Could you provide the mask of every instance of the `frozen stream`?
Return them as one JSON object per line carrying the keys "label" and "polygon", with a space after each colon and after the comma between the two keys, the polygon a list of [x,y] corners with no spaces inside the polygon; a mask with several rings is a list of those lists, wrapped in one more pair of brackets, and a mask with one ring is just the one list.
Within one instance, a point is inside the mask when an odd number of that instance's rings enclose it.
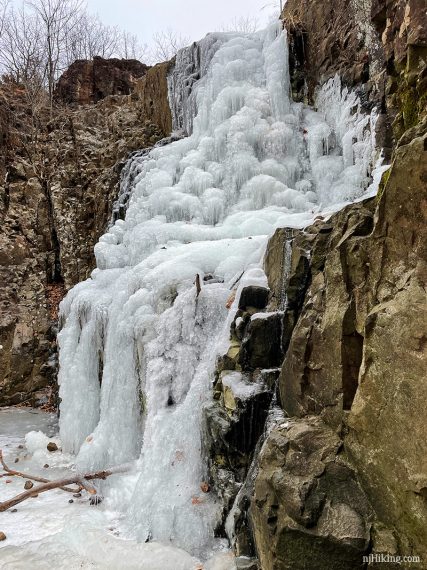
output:
{"label": "frozen stream", "polygon": [[[70,493],[54,490],[17,505],[16,512],[8,511],[0,514],[0,530],[6,534],[7,540],[0,542],[0,570],[75,570],[79,569],[120,570],[195,570],[202,567],[200,561],[179,549],[155,543],[139,544],[132,540],[123,540],[120,536],[120,513],[112,511],[102,505],[95,507],[89,505],[87,496],[68,502],[72,497]],[[60,478],[74,468],[71,456],[59,452],[51,453],[46,450],[46,441],[59,441],[54,436],[58,432],[56,415],[29,409],[5,408],[0,410],[0,447],[3,451],[6,463],[13,469],[52,479]],[[24,479],[16,477],[1,477],[0,482],[0,502],[12,497],[23,491]],[[233,557],[224,551],[202,566],[207,570],[234,570]],[[45,438],[39,433],[35,434],[33,430],[42,431],[51,437]],[[27,444],[32,453],[28,453],[25,436],[29,432],[33,432],[27,439]],[[15,458],[19,458],[18,463],[14,463]],[[49,468],[44,468],[44,464],[49,464]]]}

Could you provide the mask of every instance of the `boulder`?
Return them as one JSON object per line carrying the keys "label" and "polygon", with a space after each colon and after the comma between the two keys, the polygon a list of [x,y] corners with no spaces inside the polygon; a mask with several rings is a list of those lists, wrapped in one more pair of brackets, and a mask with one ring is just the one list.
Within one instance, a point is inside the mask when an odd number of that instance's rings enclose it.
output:
{"label": "boulder", "polygon": [[239,300],[239,309],[244,310],[249,307],[253,307],[260,310],[264,309],[267,305],[268,301],[269,291],[267,288],[258,286],[247,286],[242,289]]}
{"label": "boulder", "polygon": [[362,556],[368,551],[370,540],[370,522],[373,512],[353,470],[338,455],[343,443],[333,430],[327,426],[317,417],[306,417],[275,428],[269,434],[260,452],[258,473],[255,480],[254,497],[250,510],[250,514],[258,556],[263,570],[304,570],[308,568],[319,570],[337,570],[362,568]]}
{"label": "boulder", "polygon": [[252,316],[246,330],[241,346],[239,358],[239,362],[244,370],[254,370],[258,368],[273,368],[279,366],[283,358],[281,346],[282,320],[282,315],[277,312],[272,313],[257,313]]}

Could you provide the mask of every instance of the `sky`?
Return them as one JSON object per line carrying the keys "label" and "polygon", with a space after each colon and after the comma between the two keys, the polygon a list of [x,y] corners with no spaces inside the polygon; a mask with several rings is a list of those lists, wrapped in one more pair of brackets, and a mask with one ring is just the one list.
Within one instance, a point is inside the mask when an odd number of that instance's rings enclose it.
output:
{"label": "sky", "polygon": [[150,45],[153,34],[169,28],[188,38],[192,41],[199,40],[209,32],[219,30],[237,18],[249,16],[256,19],[261,27],[266,24],[274,13],[279,13],[280,0],[135,0],[87,0],[88,10],[93,13],[97,13],[105,24],[118,26],[137,35],[142,43]]}

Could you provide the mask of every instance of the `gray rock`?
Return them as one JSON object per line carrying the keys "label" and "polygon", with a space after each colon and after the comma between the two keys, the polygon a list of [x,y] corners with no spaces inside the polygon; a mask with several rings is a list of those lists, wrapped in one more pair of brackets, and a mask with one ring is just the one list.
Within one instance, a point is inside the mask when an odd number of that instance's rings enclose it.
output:
{"label": "gray rock", "polygon": [[338,454],[342,443],[339,437],[317,417],[289,421],[289,427],[280,427],[273,429],[262,449],[259,460],[259,470],[255,481],[254,498],[250,510],[250,516],[261,566],[263,570],[303,570],[312,568],[318,570],[348,570],[360,568],[363,554],[368,551],[370,540],[370,522],[373,517],[373,512],[353,470],[344,463]]}
{"label": "gray rock", "polygon": [[258,286],[247,286],[242,289],[239,301],[239,309],[245,310],[248,307],[253,307],[260,310],[264,309],[267,305],[268,301],[269,291],[267,288]]}

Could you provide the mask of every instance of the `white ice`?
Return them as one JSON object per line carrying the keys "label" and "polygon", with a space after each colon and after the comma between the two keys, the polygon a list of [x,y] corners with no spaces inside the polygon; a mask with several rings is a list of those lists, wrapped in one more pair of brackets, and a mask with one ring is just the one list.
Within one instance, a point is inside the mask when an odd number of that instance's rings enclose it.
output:
{"label": "white ice", "polygon": [[230,388],[231,392],[233,393],[234,397],[242,401],[246,400],[257,394],[261,391],[262,387],[261,385],[254,382],[250,382],[239,372],[230,372],[223,375],[221,379],[223,386]]}
{"label": "white ice", "polygon": [[[269,235],[280,226],[303,227],[319,212],[329,212],[363,196],[371,181],[370,175],[375,158],[372,117],[362,115],[357,96],[342,89],[338,79],[331,80],[318,94],[318,112],[291,101],[286,36],[277,24],[254,34],[215,34],[180,53],[169,86],[174,123],[190,136],[142,155],[131,180],[131,196],[125,219],[116,221],[95,247],[97,266],[90,279],[76,286],[60,305],[64,325],[58,338],[60,350],[61,439],[65,452],[75,454],[78,468],[84,470],[136,460],[136,473],[112,479],[104,485],[105,504],[124,513],[122,529],[128,536],[142,541],[155,539],[183,548],[192,555],[203,556],[224,546],[212,538],[218,506],[211,494],[203,495],[199,487],[206,477],[200,442],[202,404],[209,399],[215,353],[224,341],[224,324],[227,320],[226,302],[233,288],[239,288],[251,281],[266,283],[260,265]],[[197,297],[194,281],[199,274],[203,289]]]}
{"label": "white ice", "polygon": [[[7,540],[0,542],[0,569],[5,570],[44,570],[49,567],[58,570],[92,569],[97,570],[195,570],[201,567],[201,561],[175,547],[154,542],[141,544],[129,539],[124,540],[120,535],[120,513],[103,504],[97,507],[89,506],[87,498],[74,499],[72,505],[68,501],[72,495],[56,489],[17,505],[16,512],[6,511],[0,515],[0,530],[6,534]],[[73,458],[60,452],[50,453],[46,448],[47,443],[53,441],[60,445],[60,440],[55,436],[57,432],[57,421],[55,415],[27,409],[2,408],[0,412],[0,447],[3,451],[6,463],[16,470],[54,479],[69,475],[74,468]],[[23,489],[24,479],[12,476],[0,478],[0,502],[19,494]],[[208,570],[234,570],[235,566],[231,554],[218,552],[203,566]]]}

